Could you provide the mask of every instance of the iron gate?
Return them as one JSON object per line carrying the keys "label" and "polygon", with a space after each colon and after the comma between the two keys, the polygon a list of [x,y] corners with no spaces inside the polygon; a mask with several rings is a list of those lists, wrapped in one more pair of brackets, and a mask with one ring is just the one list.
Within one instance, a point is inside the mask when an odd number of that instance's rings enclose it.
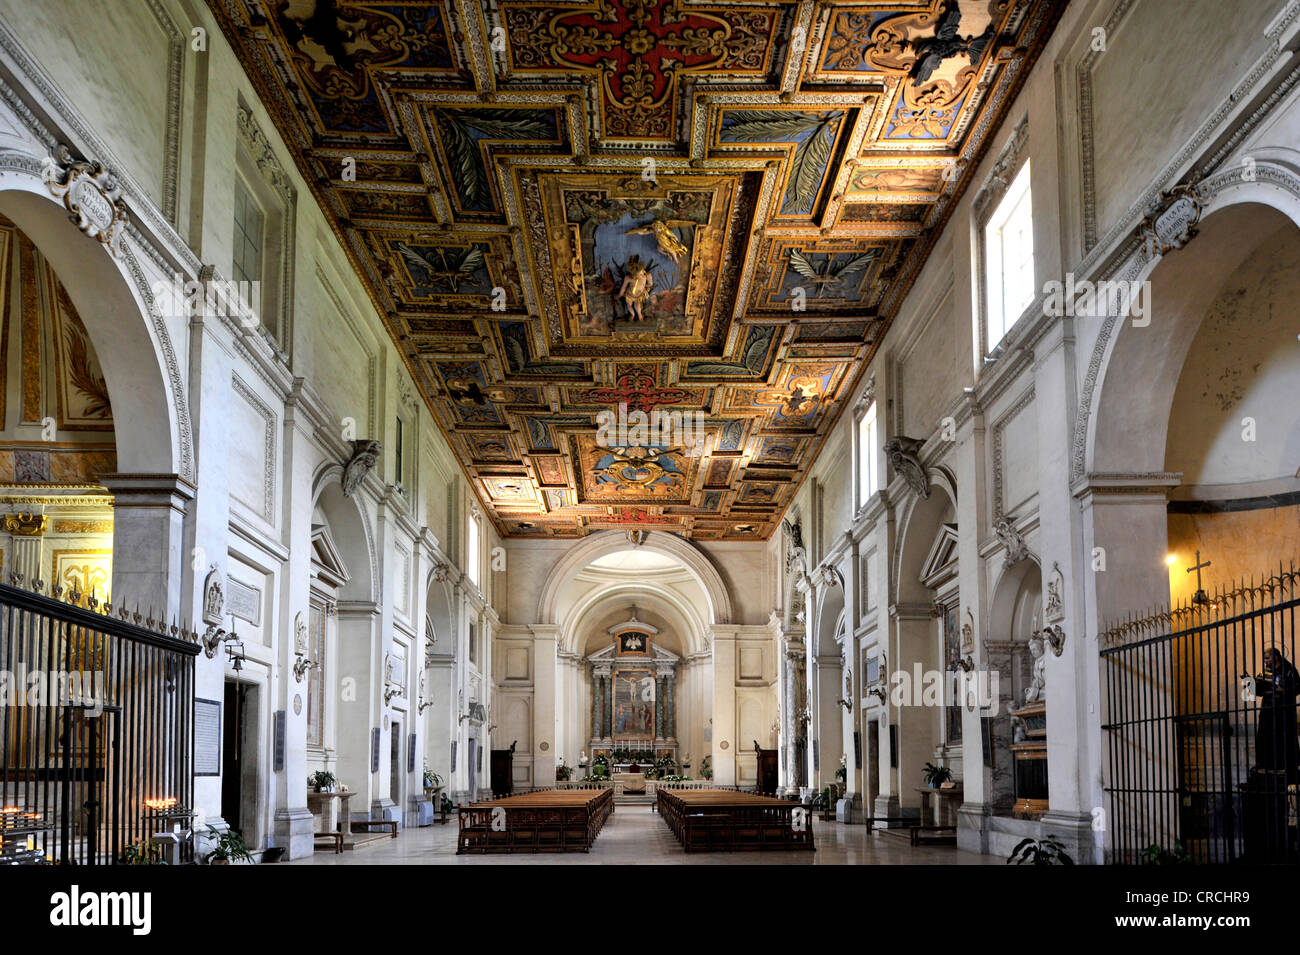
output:
{"label": "iron gate", "polygon": [[1297,735],[1297,696],[1300,692],[1300,674],[1296,669],[1297,572],[1293,566],[1255,585],[1254,581],[1186,606],[1124,622],[1100,634],[1105,768],[1109,801],[1107,846],[1110,861],[1121,863],[1188,861],[1208,863],[1249,862],[1296,862],[1300,857],[1296,823],[1300,791],[1300,739]]}
{"label": "iron gate", "polygon": [[137,624],[109,616],[83,594],[68,594],[71,603],[0,584],[0,806],[0,863],[53,861],[65,864],[110,864],[120,861],[128,847],[147,841],[193,804],[192,727],[194,659],[199,647],[184,640]]}

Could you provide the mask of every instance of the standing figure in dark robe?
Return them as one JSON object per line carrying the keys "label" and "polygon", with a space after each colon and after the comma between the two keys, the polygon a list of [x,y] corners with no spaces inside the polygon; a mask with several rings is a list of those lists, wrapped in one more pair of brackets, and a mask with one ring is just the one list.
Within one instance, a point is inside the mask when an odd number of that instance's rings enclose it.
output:
{"label": "standing figure in dark robe", "polygon": [[1264,655],[1264,674],[1256,677],[1256,685],[1261,704],[1256,739],[1256,765],[1259,769],[1284,773],[1287,784],[1300,783],[1300,735],[1297,728],[1297,698],[1300,694],[1300,672],[1275,648],[1269,648]]}

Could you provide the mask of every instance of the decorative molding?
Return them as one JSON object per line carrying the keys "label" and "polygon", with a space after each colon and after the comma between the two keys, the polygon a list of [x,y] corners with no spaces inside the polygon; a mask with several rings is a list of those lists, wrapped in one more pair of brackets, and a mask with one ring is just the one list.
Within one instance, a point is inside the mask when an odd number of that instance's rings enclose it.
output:
{"label": "decorative molding", "polygon": [[972,203],[972,207],[977,223],[982,227],[988,206],[1001,197],[1009,186],[1021,163],[1021,158],[1028,143],[1028,119],[1026,115],[1017,125],[992,166],[983,184],[975,195]]}
{"label": "decorative molding", "polygon": [[1065,616],[1063,604],[1065,585],[1064,578],[1058,563],[1054,561],[1046,583],[1044,611],[1045,619],[1048,623],[1054,623],[1063,620]]}
{"label": "decorative molding", "polygon": [[267,183],[288,200],[293,197],[294,192],[291,180],[279,160],[270,141],[261,130],[250,110],[241,104],[237,108],[237,126],[240,142],[246,149]]}
{"label": "decorative molding", "polygon": [[77,160],[66,145],[60,144],[53,155],[42,161],[41,177],[51,195],[60,200],[81,232],[98,241],[116,258],[120,255],[120,239],[128,214],[121,188],[115,176],[98,160]]}
{"label": "decorative molding", "polygon": [[44,534],[48,528],[48,515],[40,513],[24,512],[5,514],[3,518],[3,527],[5,531],[15,536],[30,537],[38,537]]}
{"label": "decorative molding", "polygon": [[1143,245],[1143,256],[1149,263],[1171,251],[1182,248],[1199,233],[1197,227],[1202,214],[1201,191],[1196,185],[1183,184],[1163,192],[1149,203],[1147,215],[1138,226]]}
{"label": "decorative molding", "polygon": [[215,563],[210,565],[209,571],[205,578],[203,588],[202,619],[204,623],[214,626],[220,623],[224,615],[224,576]]}
{"label": "decorative molding", "polygon": [[252,406],[265,421],[263,440],[263,451],[265,458],[265,466],[263,472],[263,503],[261,517],[269,523],[274,523],[274,509],[276,476],[275,431],[276,417],[275,412],[235,373],[232,377],[232,387],[235,392]]}
{"label": "decorative molding", "polygon": [[351,442],[352,450],[351,455],[344,467],[341,479],[343,494],[347,497],[351,497],[365,478],[376,466],[381,449],[380,441],[372,439],[356,439]]}
{"label": "decorative molding", "polygon": [[1002,414],[994,422],[992,426],[993,501],[993,513],[995,518],[1002,518],[1007,504],[1004,500],[1004,470],[1003,466],[1004,444],[1003,434],[1006,427],[1014,418],[1034,401],[1035,389],[1031,382],[1030,387]]}
{"label": "decorative molding", "polygon": [[993,528],[994,532],[1004,549],[1004,567],[1010,567],[1016,563],[1032,555],[1026,542],[1009,517],[1002,517],[995,522]]}
{"label": "decorative molding", "polygon": [[[1093,68],[1103,52],[1090,47],[1088,53],[1082,58],[1076,70],[1076,74],[1080,135],[1081,194],[1084,231],[1084,252],[1090,251],[1097,243],[1093,106]],[[1113,39],[1119,24],[1127,15],[1135,0],[1119,0],[1102,27],[1105,37]]]}
{"label": "decorative molding", "polygon": [[164,161],[161,211],[173,227],[178,224],[178,186],[181,149],[180,145],[184,72],[185,36],[168,14],[160,0],[145,0],[168,42],[167,81]]}
{"label": "decorative molding", "polygon": [[918,458],[924,442],[917,439],[897,434],[885,444],[884,451],[896,475],[901,476],[913,493],[922,499],[928,499],[930,493],[929,482],[925,468]]}

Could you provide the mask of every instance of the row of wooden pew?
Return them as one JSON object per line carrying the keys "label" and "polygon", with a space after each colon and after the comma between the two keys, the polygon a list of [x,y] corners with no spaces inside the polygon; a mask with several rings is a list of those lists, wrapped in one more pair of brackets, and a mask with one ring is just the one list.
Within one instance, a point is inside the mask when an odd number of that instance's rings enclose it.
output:
{"label": "row of wooden pew", "polygon": [[591,790],[568,789],[564,790],[545,790],[472,804],[459,809],[459,832],[457,853],[572,851],[588,852],[608,817],[614,810],[614,789]]}
{"label": "row of wooden pew", "polygon": [[808,808],[793,802],[742,792],[713,789],[659,790],[657,794],[657,809],[687,852],[702,851],[815,849],[813,834],[813,814]]}

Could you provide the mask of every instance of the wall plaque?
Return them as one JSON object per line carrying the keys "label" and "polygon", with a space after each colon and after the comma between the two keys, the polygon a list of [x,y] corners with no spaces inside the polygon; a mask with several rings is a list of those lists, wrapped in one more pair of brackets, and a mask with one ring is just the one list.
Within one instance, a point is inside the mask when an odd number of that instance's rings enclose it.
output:
{"label": "wall plaque", "polygon": [[380,747],[381,731],[379,727],[374,727],[372,731],[371,764],[370,773],[378,773],[379,769],[379,753]]}
{"label": "wall plaque", "polygon": [[287,715],[285,710],[277,710],[274,715],[274,754],[273,771],[280,772],[284,770],[285,766],[286,722]]}
{"label": "wall plaque", "polygon": [[416,734],[413,733],[408,735],[407,748],[407,772],[412,774],[415,770],[416,744]]}
{"label": "wall plaque", "polygon": [[220,701],[196,698],[194,702],[194,775],[199,776],[219,776],[221,771],[221,733],[222,721]]}
{"label": "wall plaque", "polygon": [[225,613],[246,621],[254,626],[261,626],[262,590],[243,583],[229,576],[226,582]]}

